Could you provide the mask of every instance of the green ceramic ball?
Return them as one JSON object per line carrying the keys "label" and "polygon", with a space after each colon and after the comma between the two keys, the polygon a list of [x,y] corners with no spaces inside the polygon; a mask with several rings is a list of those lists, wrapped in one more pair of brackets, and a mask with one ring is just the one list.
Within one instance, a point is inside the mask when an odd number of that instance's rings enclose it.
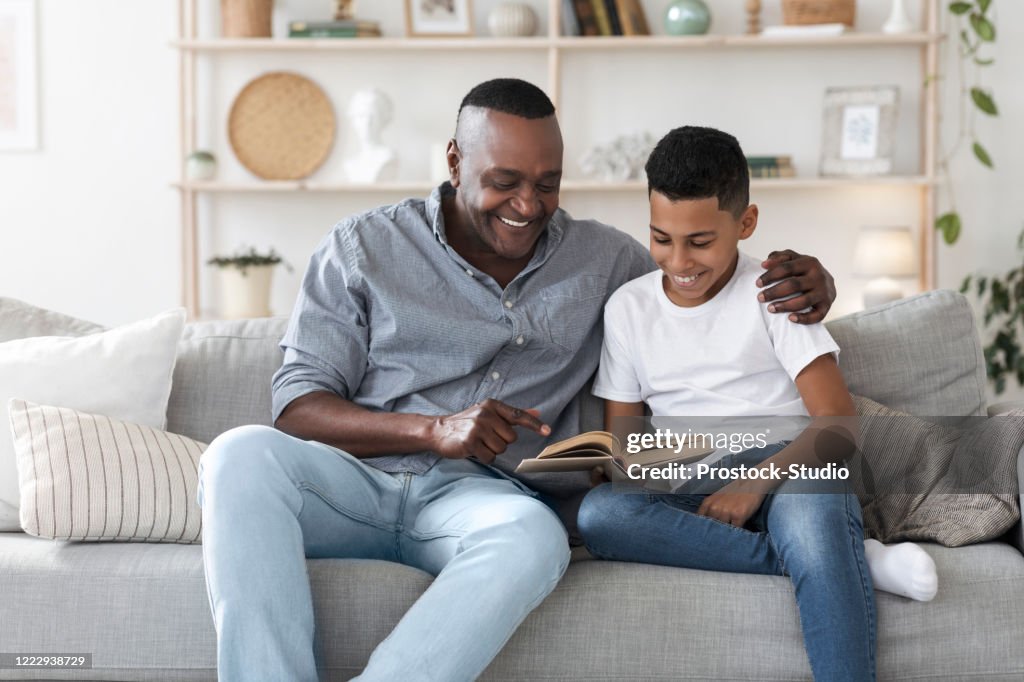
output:
{"label": "green ceramic ball", "polygon": [[711,13],[703,0],[674,0],[667,9],[664,20],[664,27],[667,34],[672,35],[701,35],[708,32],[711,21]]}

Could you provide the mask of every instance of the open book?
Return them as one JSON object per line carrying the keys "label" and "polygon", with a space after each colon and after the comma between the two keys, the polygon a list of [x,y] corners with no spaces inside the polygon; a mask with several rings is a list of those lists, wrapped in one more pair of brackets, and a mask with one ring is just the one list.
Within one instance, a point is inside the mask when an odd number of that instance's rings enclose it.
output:
{"label": "open book", "polygon": [[555,443],[545,448],[537,457],[523,460],[516,469],[516,473],[532,473],[578,471],[588,471],[600,466],[611,481],[630,480],[627,471],[634,464],[644,467],[655,467],[670,463],[689,464],[700,460],[713,452],[715,448],[695,447],[685,444],[679,449],[669,447],[646,449],[633,453],[628,452],[613,433],[602,431],[590,431]]}

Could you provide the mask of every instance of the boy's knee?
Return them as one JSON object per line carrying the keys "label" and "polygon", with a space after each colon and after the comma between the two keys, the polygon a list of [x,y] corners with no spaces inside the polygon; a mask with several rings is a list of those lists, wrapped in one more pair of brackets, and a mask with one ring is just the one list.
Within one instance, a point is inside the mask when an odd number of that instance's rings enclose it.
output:
{"label": "boy's knee", "polygon": [[577,522],[578,530],[585,543],[589,546],[592,540],[602,537],[606,532],[615,532],[616,519],[621,519],[622,515],[617,511],[619,494],[615,493],[612,484],[605,483],[589,491],[584,498],[578,511]]}

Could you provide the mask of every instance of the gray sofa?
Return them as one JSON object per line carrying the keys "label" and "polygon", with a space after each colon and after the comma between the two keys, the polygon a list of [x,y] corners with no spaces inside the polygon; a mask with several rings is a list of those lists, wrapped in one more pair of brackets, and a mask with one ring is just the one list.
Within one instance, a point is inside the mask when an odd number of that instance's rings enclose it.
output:
{"label": "gray sofa", "polygon": [[[489,680],[811,680],[791,587],[787,578],[719,573],[589,560],[580,556],[553,594],[529,617],[484,675]],[[0,548],[0,652],[93,653],[91,671],[32,673],[0,668],[0,679],[215,680],[215,639],[203,579],[201,548],[195,545],[54,542],[16,533],[1,533]],[[925,545],[938,567],[941,588],[935,600],[925,604],[879,593],[878,671],[882,680],[1024,680],[1024,561],[1019,526],[1002,540],[956,549]],[[986,390],[979,344],[970,308],[959,294],[935,291],[834,321],[828,326],[842,347],[841,366],[853,391],[917,415],[982,415]],[[206,442],[233,425],[269,422],[269,379],[281,359],[276,345],[286,323],[282,319],[189,324],[181,343],[168,417],[169,429]],[[431,581],[428,575],[404,566],[374,561],[317,559],[307,562],[316,602],[317,648],[323,679],[340,680],[356,675],[372,650]],[[91,328],[80,325],[68,333],[86,333]]]}

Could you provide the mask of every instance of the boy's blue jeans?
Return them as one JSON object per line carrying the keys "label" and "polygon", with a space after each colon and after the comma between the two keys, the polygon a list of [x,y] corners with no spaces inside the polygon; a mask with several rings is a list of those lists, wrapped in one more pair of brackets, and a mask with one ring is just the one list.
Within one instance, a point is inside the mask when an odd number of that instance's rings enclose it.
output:
{"label": "boy's blue jeans", "polygon": [[[862,521],[859,503],[842,481],[787,480],[768,496],[743,529],[696,513],[705,497],[729,482],[717,481],[709,488],[707,479],[687,482],[679,494],[653,494],[612,484],[601,485],[586,494],[579,513],[579,530],[591,553],[601,558],[708,570],[790,576],[794,587],[806,649],[816,682],[875,680],[876,620],[873,587],[864,554]],[[721,467],[754,466],[784,448],[784,442],[727,456],[711,465]],[[688,492],[699,486],[701,493]]]}
{"label": "boy's blue jeans", "polygon": [[318,679],[314,650],[314,608],[305,559],[326,557],[378,559],[411,565],[437,577],[371,656],[359,679],[410,682],[421,680],[452,682],[476,679],[526,616],[553,590],[569,563],[567,533],[555,513],[535,496],[488,467],[469,460],[442,460],[424,475],[382,472],[335,448],[294,438],[269,427],[250,426],[234,429],[215,439],[200,461],[199,501],[203,511],[203,554],[208,594],[217,630],[218,680],[313,682]]}

